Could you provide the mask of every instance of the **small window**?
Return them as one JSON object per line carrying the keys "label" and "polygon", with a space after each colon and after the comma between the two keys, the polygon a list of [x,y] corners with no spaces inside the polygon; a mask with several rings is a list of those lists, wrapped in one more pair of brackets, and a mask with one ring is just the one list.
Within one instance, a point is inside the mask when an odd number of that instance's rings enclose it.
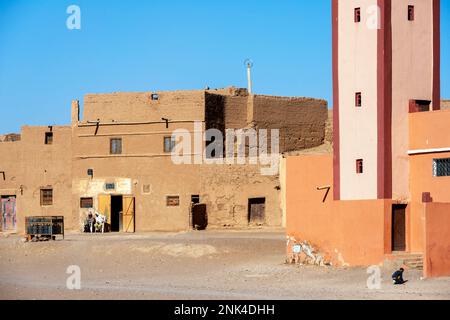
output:
{"label": "small window", "polygon": [[166,206],[170,207],[171,206],[178,206],[180,205],[180,201],[179,196],[167,196],[166,199]]}
{"label": "small window", "polygon": [[152,94],[151,96],[151,100],[156,101],[158,101],[160,97],[159,94]]}
{"label": "small window", "polygon": [[354,16],[354,20],[356,24],[357,23],[361,22],[361,8],[355,8]]}
{"label": "small window", "polygon": [[170,136],[166,136],[165,138],[164,136],[164,151],[165,153],[169,153],[173,151],[175,146],[175,140],[174,138]]}
{"label": "small window", "polygon": [[415,9],[414,11],[415,7],[413,5],[409,5],[408,8],[408,20],[410,21],[414,21],[415,19]]}
{"label": "small window", "polygon": [[433,176],[436,177],[441,177],[450,176],[450,158],[445,158],[441,159],[434,159],[433,162]]}
{"label": "small window", "polygon": [[53,203],[53,189],[41,189],[40,192],[40,202],[41,206],[51,206]]}
{"label": "small window", "polygon": [[122,139],[120,138],[114,138],[110,140],[110,153],[113,154],[122,154]]}
{"label": "small window", "polygon": [[355,95],[355,106],[357,107],[361,107],[362,105],[362,96],[361,92],[357,92]]}
{"label": "small window", "polygon": [[191,203],[196,204],[200,204],[200,196],[198,195],[192,195],[191,198]]}
{"label": "small window", "polygon": [[363,159],[360,159],[356,160],[356,173],[359,174],[363,174],[364,170],[363,165]]}
{"label": "small window", "polygon": [[410,100],[409,105],[409,111],[410,113],[421,112],[426,112],[430,111],[431,101],[425,100]]}
{"label": "small window", "polygon": [[93,198],[80,198],[80,208],[93,208]]}
{"label": "small window", "polygon": [[45,144],[47,145],[51,145],[53,142],[53,132],[46,132],[45,135]]}
{"label": "small window", "polygon": [[105,183],[105,190],[109,191],[114,190],[115,190],[115,183]]}

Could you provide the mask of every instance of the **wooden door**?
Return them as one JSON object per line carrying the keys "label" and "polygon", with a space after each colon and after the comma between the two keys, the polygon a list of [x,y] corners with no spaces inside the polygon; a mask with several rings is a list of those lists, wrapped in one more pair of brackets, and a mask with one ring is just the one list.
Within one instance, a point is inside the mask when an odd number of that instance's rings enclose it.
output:
{"label": "wooden door", "polygon": [[106,221],[109,225],[111,222],[111,196],[109,195],[99,195],[98,198],[98,213],[103,215],[106,217]]}
{"label": "wooden door", "polygon": [[123,232],[130,233],[134,233],[135,231],[135,198],[132,196],[123,196],[123,213],[122,217],[123,221]]}
{"label": "wooden door", "polygon": [[392,212],[392,251],[406,251],[406,205],[394,205]]}
{"label": "wooden door", "polygon": [[256,198],[254,199],[249,199],[249,223],[252,224],[261,225],[265,223],[265,198]]}
{"label": "wooden door", "polygon": [[1,199],[0,206],[1,217],[2,221],[1,223],[1,227],[3,231],[15,231],[16,229],[16,198],[14,197],[8,197],[10,198]]}

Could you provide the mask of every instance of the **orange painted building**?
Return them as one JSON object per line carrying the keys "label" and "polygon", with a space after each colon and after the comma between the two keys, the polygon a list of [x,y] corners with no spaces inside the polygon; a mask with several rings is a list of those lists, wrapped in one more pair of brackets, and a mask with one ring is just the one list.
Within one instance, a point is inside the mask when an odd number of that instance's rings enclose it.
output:
{"label": "orange painted building", "polygon": [[333,41],[334,125],[333,154],[286,156],[286,203],[288,244],[308,241],[329,261],[336,265],[366,265],[381,264],[387,259],[418,257],[423,260],[425,276],[450,275],[450,111],[440,110],[440,0],[351,0],[332,0],[333,12]]}

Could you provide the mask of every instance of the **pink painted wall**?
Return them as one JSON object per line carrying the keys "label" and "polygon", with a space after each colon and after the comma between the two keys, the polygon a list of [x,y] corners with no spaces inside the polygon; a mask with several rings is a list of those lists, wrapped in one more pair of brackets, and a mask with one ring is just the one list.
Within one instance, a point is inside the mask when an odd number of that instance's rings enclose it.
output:
{"label": "pink painted wall", "polygon": [[325,190],[317,190],[317,187],[331,186],[333,179],[333,159],[331,155],[312,155],[308,156],[295,156],[287,157],[286,164],[286,193],[287,235],[294,238],[298,241],[306,240],[322,253],[327,261],[339,266],[352,266],[378,264],[383,262],[386,253],[390,253],[390,201],[378,200],[334,201],[332,195],[332,187],[324,202]]}
{"label": "pink painted wall", "polygon": [[[393,200],[406,200],[410,198],[408,180],[409,182],[409,164],[407,152],[409,147],[408,136],[409,129],[408,125],[409,99],[426,100],[432,100],[433,92],[433,1],[413,0],[393,0],[392,5],[392,142]],[[408,5],[415,5],[415,21],[408,21],[407,17]]]}
{"label": "pink painted wall", "polygon": [[[339,73],[339,113],[340,165],[340,190],[342,200],[377,199],[377,142],[378,138],[377,131],[377,28],[370,28],[370,19],[375,13],[370,13],[370,9],[376,8],[377,0],[342,1],[338,2],[339,22],[339,61],[338,65]],[[364,174],[356,174],[356,159],[364,159]],[[362,108],[355,108],[355,92],[362,92]],[[361,8],[361,23],[354,23],[354,10],[357,6]]]}
{"label": "pink painted wall", "polygon": [[409,150],[444,148],[450,148],[450,109],[448,110],[443,110],[428,112],[413,113],[409,115],[409,122],[410,126],[409,133]]}
{"label": "pink painted wall", "polygon": [[430,203],[425,205],[425,231],[426,235],[425,239],[424,270],[424,277],[433,277],[450,276],[450,203]]}

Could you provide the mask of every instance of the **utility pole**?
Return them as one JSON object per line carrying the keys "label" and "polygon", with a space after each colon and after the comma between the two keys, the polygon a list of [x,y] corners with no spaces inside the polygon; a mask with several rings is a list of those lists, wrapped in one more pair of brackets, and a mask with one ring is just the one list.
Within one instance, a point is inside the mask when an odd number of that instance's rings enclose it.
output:
{"label": "utility pole", "polygon": [[253,66],[253,61],[249,59],[248,59],[243,63],[246,65],[247,69],[248,87],[248,93],[251,94],[252,94],[252,86],[251,73],[251,69]]}

